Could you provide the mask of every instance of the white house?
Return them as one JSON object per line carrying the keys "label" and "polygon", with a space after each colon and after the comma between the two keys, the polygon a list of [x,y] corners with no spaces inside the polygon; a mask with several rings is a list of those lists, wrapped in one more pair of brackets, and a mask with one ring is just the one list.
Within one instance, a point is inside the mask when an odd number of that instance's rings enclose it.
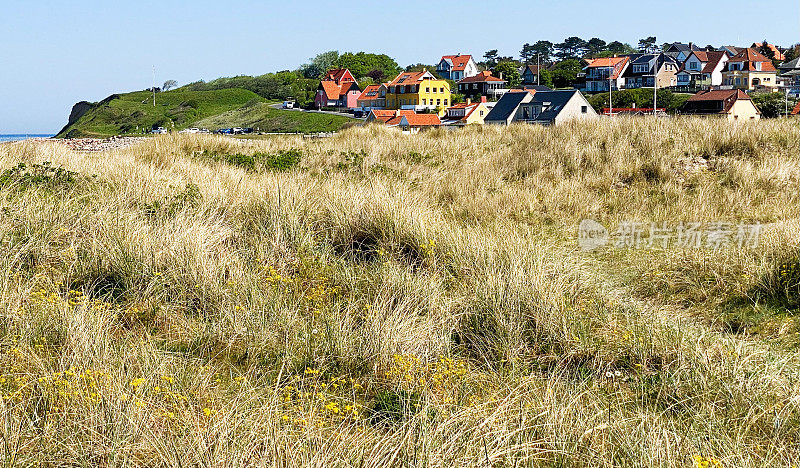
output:
{"label": "white house", "polygon": [[436,72],[441,78],[455,81],[457,82],[463,79],[477,75],[479,72],[477,64],[471,55],[466,55],[459,54],[455,55],[446,55],[442,57],[436,68]]}

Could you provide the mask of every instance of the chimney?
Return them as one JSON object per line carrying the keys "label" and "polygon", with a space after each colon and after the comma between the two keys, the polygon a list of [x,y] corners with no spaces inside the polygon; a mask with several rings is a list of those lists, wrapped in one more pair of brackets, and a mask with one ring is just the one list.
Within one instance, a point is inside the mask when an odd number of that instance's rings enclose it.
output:
{"label": "chimney", "polygon": [[471,98],[467,98],[466,100],[466,104],[469,105],[471,104]]}
{"label": "chimney", "polygon": [[482,103],[486,103],[487,101],[487,97],[482,95],[480,101]]}
{"label": "chimney", "polygon": [[501,71],[499,74],[499,79],[503,80],[501,79],[503,79],[503,74]]}

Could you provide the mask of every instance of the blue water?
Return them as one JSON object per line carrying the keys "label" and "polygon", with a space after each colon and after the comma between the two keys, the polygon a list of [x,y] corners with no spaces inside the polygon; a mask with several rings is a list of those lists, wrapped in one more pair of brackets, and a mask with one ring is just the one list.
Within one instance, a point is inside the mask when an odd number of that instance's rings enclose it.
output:
{"label": "blue water", "polygon": [[13,141],[18,141],[27,139],[32,138],[49,138],[55,135],[50,134],[0,134],[0,143],[4,142]]}

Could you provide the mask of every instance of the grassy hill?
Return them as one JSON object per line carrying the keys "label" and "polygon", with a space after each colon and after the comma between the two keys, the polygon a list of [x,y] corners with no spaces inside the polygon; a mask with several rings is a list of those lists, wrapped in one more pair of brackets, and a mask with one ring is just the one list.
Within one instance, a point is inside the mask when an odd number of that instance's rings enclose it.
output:
{"label": "grassy hill", "polygon": [[114,95],[94,105],[76,122],[64,128],[57,136],[82,137],[104,137],[127,133],[143,132],[155,125],[178,129],[186,128],[203,118],[238,108],[250,102],[258,102],[264,100],[251,91],[236,88],[211,91],[198,91],[174,90],[156,94],[156,106],[153,107],[153,94],[145,91]]}
{"label": "grassy hill", "polygon": [[337,131],[345,124],[354,121],[346,117],[275,109],[270,108],[263,98],[248,90],[233,88],[204,91],[192,91],[182,88],[157,94],[155,108],[152,103],[152,94],[145,91],[113,95],[98,103],[79,103],[75,108],[82,107],[79,111],[73,110],[70,123],[59,133],[58,137],[106,137],[129,133],[142,133],[155,125],[176,130],[196,126],[211,129],[239,126],[256,127],[268,132],[299,132],[303,133]]}
{"label": "grassy hill", "polygon": [[[353,128],[323,141],[290,136],[243,141],[210,135],[163,135],[103,155],[76,153],[57,142],[0,144],[0,197],[5,201],[0,226],[0,432],[9,466],[273,466],[688,467],[789,467],[798,462],[800,433],[800,269],[797,207],[800,142],[795,121],[777,120],[736,124],[722,120],[623,118],[554,126],[491,126],[409,135],[383,127]],[[625,221],[637,221],[647,237],[651,223],[730,223],[763,223],[758,245],[617,247],[611,244],[591,253],[578,248],[578,224],[590,217],[613,231]]]}
{"label": "grassy hill", "polygon": [[338,131],[344,124],[357,122],[350,117],[320,113],[281,110],[272,108],[270,103],[260,102],[252,102],[245,106],[203,119],[197,122],[196,126],[212,129],[221,128],[228,128],[236,126],[250,127],[270,132],[292,133],[296,132],[303,133]]}

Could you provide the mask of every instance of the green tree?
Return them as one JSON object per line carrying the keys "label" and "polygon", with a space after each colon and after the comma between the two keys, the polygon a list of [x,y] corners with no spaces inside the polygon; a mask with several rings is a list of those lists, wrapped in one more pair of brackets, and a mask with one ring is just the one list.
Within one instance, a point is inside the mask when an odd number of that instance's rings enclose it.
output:
{"label": "green tree", "polygon": [[[785,93],[779,93],[767,92],[765,93],[756,93],[751,95],[752,101],[761,112],[763,118],[776,118],[786,114],[787,104]],[[788,105],[788,109],[790,113],[796,104],[796,100],[789,100]]]}
{"label": "green tree", "polygon": [[397,64],[395,60],[384,54],[379,54],[367,53],[362,51],[357,53],[347,52],[338,57],[335,65],[339,68],[348,68],[355,77],[361,77],[366,76],[376,70],[380,70],[383,74],[384,79],[389,79],[393,78],[401,71],[401,67]]}
{"label": "green tree", "polygon": [[585,41],[579,37],[567,37],[562,43],[555,44],[555,48],[556,50],[555,55],[559,60],[576,59],[581,58],[585,55],[588,46],[586,41]]}
{"label": "green tree", "polygon": [[510,88],[515,88],[521,86],[521,77],[516,63],[509,61],[502,61],[496,65],[493,71],[494,75],[502,78],[507,81]]}
{"label": "green tree", "polygon": [[177,81],[175,80],[168,80],[163,83],[162,87],[162,91],[168,91],[173,88],[177,87]]}
{"label": "green tree", "polygon": [[617,41],[613,41],[607,45],[607,50],[613,54],[619,55],[622,54],[628,54],[637,52],[631,45]]}
{"label": "green tree", "polygon": [[602,52],[606,50],[607,45],[606,41],[595,37],[590,39],[587,43],[587,49],[590,54],[595,55]]}
{"label": "green tree", "polygon": [[493,69],[498,63],[498,49],[493,49],[488,51],[484,54],[484,58],[487,68]]}
{"label": "green tree", "polygon": [[573,87],[578,81],[578,76],[582,71],[583,67],[580,61],[576,59],[570,59],[557,63],[550,72],[552,84],[553,87],[560,88]]}
{"label": "green tree", "polygon": [[554,50],[554,45],[551,41],[541,40],[532,45],[532,51],[538,55],[541,64],[550,63]]}
{"label": "green tree", "polygon": [[520,60],[523,64],[528,65],[532,62],[535,62],[536,53],[533,49],[532,45],[528,43],[525,43],[522,48],[520,52]]}
{"label": "green tree", "polygon": [[646,38],[640,39],[638,45],[638,49],[640,53],[652,53],[657,51],[658,49],[656,45],[657,39],[654,35]]}

